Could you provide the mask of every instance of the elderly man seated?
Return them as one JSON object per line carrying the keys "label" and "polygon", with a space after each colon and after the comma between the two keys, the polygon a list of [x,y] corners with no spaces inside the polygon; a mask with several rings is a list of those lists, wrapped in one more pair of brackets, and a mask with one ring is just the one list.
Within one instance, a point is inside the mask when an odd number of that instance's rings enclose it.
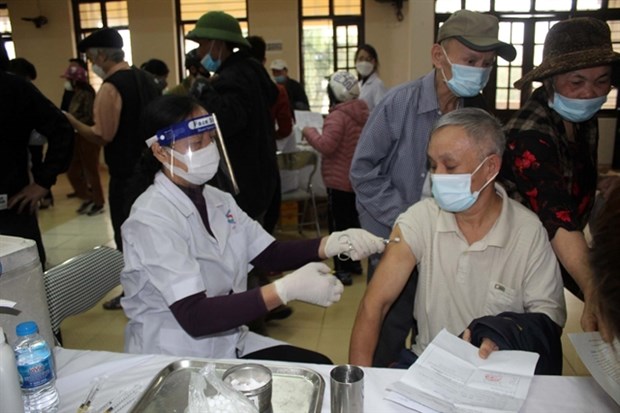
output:
{"label": "elderly man seated", "polygon": [[357,365],[370,366],[384,316],[403,288],[414,267],[418,266],[419,278],[413,314],[418,323],[418,334],[413,338],[411,351],[403,351],[400,364],[412,364],[443,327],[480,347],[480,357],[486,358],[491,351],[513,349],[540,353],[536,374],[561,374],[562,365],[561,334],[566,318],[566,312],[561,277],[558,264],[543,227],[536,215],[507,196],[505,190],[494,181],[500,169],[505,140],[500,123],[482,109],[466,108],[451,112],[440,118],[433,131],[428,149],[433,197],[415,204],[396,219],[391,238],[399,237],[401,242],[389,244],[359,307],[350,343],[350,362]]}

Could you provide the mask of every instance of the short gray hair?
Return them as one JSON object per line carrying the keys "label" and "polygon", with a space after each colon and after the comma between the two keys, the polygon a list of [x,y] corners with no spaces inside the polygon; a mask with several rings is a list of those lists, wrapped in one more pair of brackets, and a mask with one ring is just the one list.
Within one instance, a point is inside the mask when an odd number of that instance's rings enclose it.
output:
{"label": "short gray hair", "polygon": [[123,49],[111,48],[89,48],[95,55],[100,53],[104,55],[109,59],[116,63],[123,61],[125,56]]}
{"label": "short gray hair", "polygon": [[506,139],[499,120],[484,110],[477,108],[462,108],[450,112],[440,117],[433,129],[432,134],[441,128],[448,126],[457,126],[462,128],[466,131],[467,135],[480,149],[482,158],[492,154],[496,154],[502,156],[505,146]]}

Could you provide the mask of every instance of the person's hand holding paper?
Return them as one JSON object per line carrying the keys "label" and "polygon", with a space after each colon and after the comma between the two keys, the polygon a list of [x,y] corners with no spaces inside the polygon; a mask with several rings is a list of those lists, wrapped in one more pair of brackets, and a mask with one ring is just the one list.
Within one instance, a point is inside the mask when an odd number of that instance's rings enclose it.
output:
{"label": "person's hand holding paper", "polygon": [[[487,359],[491,352],[500,350],[494,341],[490,339],[485,337],[482,340],[481,346],[480,344],[479,349],[478,355],[483,359]],[[462,334],[462,339],[471,344],[471,331],[468,327]]]}

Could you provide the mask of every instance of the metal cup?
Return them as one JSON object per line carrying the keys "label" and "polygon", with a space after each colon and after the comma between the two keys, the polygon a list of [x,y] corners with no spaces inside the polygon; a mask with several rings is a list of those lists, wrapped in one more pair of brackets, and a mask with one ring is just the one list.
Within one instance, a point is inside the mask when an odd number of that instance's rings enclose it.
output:
{"label": "metal cup", "polygon": [[330,373],[331,405],[331,413],[362,413],[364,403],[363,382],[364,374],[363,370],[359,367],[351,365],[339,365],[332,369]]}
{"label": "metal cup", "polygon": [[[230,368],[224,372],[222,379],[247,397],[258,409],[259,413],[266,413],[271,412],[272,382],[272,375],[271,370],[261,364],[245,363]],[[257,382],[261,387],[250,388],[246,388],[249,382]]]}

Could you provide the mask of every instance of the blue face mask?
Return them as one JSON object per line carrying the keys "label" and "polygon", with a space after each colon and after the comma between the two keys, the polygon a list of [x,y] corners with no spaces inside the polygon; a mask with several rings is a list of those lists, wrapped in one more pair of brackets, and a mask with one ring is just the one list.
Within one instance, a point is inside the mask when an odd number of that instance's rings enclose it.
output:
{"label": "blue face mask", "polygon": [[278,84],[282,84],[286,82],[286,76],[282,75],[278,75],[280,76],[275,76],[274,79]]}
{"label": "blue face mask", "polygon": [[213,60],[211,53],[214,42],[213,42],[209,51],[206,55],[201,61],[202,66],[205,68],[210,72],[215,72],[218,70],[221,65],[221,58],[216,60]]}
{"label": "blue face mask", "polygon": [[221,64],[221,60],[213,60],[209,52],[202,60],[201,63],[209,72],[216,72],[219,68]]}
{"label": "blue face mask", "polygon": [[477,191],[473,193],[471,191],[471,178],[482,166],[488,158],[487,156],[471,174],[431,174],[432,190],[433,196],[440,208],[446,211],[455,213],[464,211],[470,208],[476,201],[481,191],[494,179],[497,174],[490,179]]}
{"label": "blue face mask", "polygon": [[563,119],[577,123],[583,122],[592,118],[601,108],[607,99],[607,95],[589,99],[578,99],[568,98],[555,92],[553,101],[549,100],[548,103],[549,107],[555,110]]}
{"label": "blue face mask", "polygon": [[449,59],[445,51],[442,46],[442,50],[447,60],[451,64],[452,78],[448,81],[442,68],[441,71],[448,88],[458,97],[472,97],[480,93],[480,92],[486,85],[489,79],[491,68],[482,68],[457,64],[453,64]]}

